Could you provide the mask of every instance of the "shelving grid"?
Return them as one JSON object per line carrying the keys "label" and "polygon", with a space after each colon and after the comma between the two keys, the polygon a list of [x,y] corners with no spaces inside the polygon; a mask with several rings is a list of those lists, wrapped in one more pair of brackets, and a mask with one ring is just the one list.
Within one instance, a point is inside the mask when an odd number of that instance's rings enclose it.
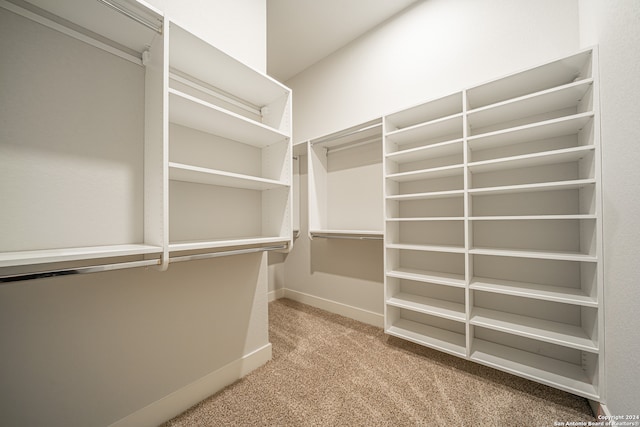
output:
{"label": "shelving grid", "polygon": [[387,333],[595,400],[603,400],[603,306],[599,123],[596,50],[589,49],[555,61],[384,116],[385,232],[385,329]]}
{"label": "shelving grid", "polygon": [[379,118],[337,132],[307,141],[309,212],[309,235],[311,239],[315,237],[328,238],[368,240],[373,239],[382,240],[384,231],[382,181],[382,122]]}
{"label": "shelving grid", "polygon": [[25,2],[0,1],[3,67],[2,86],[8,90],[0,105],[8,124],[0,135],[0,195],[4,202],[0,215],[0,275],[83,266],[90,260],[102,266],[142,258],[166,268],[173,254],[182,257],[208,251],[237,253],[238,249],[292,246],[292,215],[291,90],[195,36],[143,2],[126,0],[115,9],[104,2],[30,0]]}

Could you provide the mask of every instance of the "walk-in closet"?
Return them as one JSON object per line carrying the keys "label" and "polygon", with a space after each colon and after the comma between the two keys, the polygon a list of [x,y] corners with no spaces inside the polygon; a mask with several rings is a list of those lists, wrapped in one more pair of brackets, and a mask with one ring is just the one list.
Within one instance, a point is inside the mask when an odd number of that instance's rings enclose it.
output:
{"label": "walk-in closet", "polygon": [[0,0],[0,403],[0,413],[6,426],[367,425],[640,425],[639,315],[638,196],[640,57],[640,4],[632,0],[394,0],[214,0]]}

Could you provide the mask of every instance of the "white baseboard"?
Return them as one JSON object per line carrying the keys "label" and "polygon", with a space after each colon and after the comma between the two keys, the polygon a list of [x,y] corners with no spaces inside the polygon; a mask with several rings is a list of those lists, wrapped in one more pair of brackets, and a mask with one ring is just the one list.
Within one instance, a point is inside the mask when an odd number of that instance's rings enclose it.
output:
{"label": "white baseboard", "polygon": [[595,418],[596,416],[596,421],[609,420],[612,415],[608,407],[604,404],[593,400],[588,400],[589,403],[593,411]]}
{"label": "white baseboard", "polygon": [[261,348],[239,359],[232,362],[163,398],[113,423],[110,427],[126,427],[157,426],[174,417],[194,405],[246,375],[272,359],[272,345],[269,343]]}
{"label": "white baseboard", "polygon": [[383,327],[384,323],[384,316],[380,314],[334,301],[289,289],[284,289],[284,297],[318,308],[363,322],[378,327]]}
{"label": "white baseboard", "polygon": [[281,288],[273,291],[268,292],[267,297],[268,295],[268,302],[271,302],[277,299],[284,298],[285,293],[285,289]]}

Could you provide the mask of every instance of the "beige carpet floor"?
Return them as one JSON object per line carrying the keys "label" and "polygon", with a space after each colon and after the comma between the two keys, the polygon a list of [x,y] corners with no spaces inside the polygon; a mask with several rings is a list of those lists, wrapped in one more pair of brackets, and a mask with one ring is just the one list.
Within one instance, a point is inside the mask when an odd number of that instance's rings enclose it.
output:
{"label": "beige carpet floor", "polygon": [[587,401],[582,398],[452,356],[385,335],[381,329],[282,298],[269,304],[270,337],[273,347],[273,359],[269,363],[166,423],[163,427],[195,426],[553,426],[554,422],[595,421]]}

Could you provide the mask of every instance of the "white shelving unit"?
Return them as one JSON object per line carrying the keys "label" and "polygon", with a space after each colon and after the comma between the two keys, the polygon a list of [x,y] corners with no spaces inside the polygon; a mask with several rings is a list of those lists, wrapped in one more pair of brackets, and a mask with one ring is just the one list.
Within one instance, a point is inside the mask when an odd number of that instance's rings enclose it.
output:
{"label": "white shelving unit", "polygon": [[361,239],[382,239],[384,230],[383,219],[383,199],[381,178],[382,172],[382,124],[380,118],[318,138],[308,141],[309,229],[310,237]]}
{"label": "white shelving unit", "polygon": [[308,156],[308,146],[307,141],[293,145],[293,222],[294,237],[299,237],[301,228],[301,186],[300,177],[302,172],[301,167],[306,159],[307,158],[302,156]]}
{"label": "white shelving unit", "polygon": [[603,306],[599,123],[596,50],[589,49],[576,54],[389,115],[384,117],[385,223],[385,328],[387,333],[596,400],[603,400]]}
{"label": "white shelving unit", "polygon": [[291,91],[271,78],[252,69],[198,38],[171,21],[168,26],[169,54],[168,114],[169,120],[169,252],[280,243],[292,244],[292,166],[291,127]]}
{"label": "white shelving unit", "polygon": [[[77,267],[99,271],[93,267],[117,268],[156,264],[165,269],[175,253],[182,260],[198,251],[237,253],[239,249],[292,246],[292,216],[291,90],[267,76],[249,67],[183,29],[140,1],[126,0],[116,9],[105,2],[30,0],[26,2],[1,0],[2,40],[0,47],[3,58],[0,74],[3,92],[0,108],[7,125],[0,131],[0,197],[4,201],[0,216],[0,275],[12,281],[12,275],[65,268],[78,273]],[[85,266],[89,260],[99,260],[99,266]]]}
{"label": "white shelving unit", "polygon": [[[148,25],[141,24],[98,2],[33,0],[28,3],[4,1],[0,2],[0,54],[3,58],[0,70],[2,128],[0,135],[0,267],[9,272],[16,267],[44,268],[44,264],[104,260],[120,257],[141,256],[159,258],[163,251],[164,241],[160,225],[162,212],[161,144],[144,137],[159,125],[158,117],[147,111],[146,100],[162,90],[142,62],[162,54],[162,17],[157,11],[132,1],[127,7]],[[157,163],[146,161],[155,156]]]}

